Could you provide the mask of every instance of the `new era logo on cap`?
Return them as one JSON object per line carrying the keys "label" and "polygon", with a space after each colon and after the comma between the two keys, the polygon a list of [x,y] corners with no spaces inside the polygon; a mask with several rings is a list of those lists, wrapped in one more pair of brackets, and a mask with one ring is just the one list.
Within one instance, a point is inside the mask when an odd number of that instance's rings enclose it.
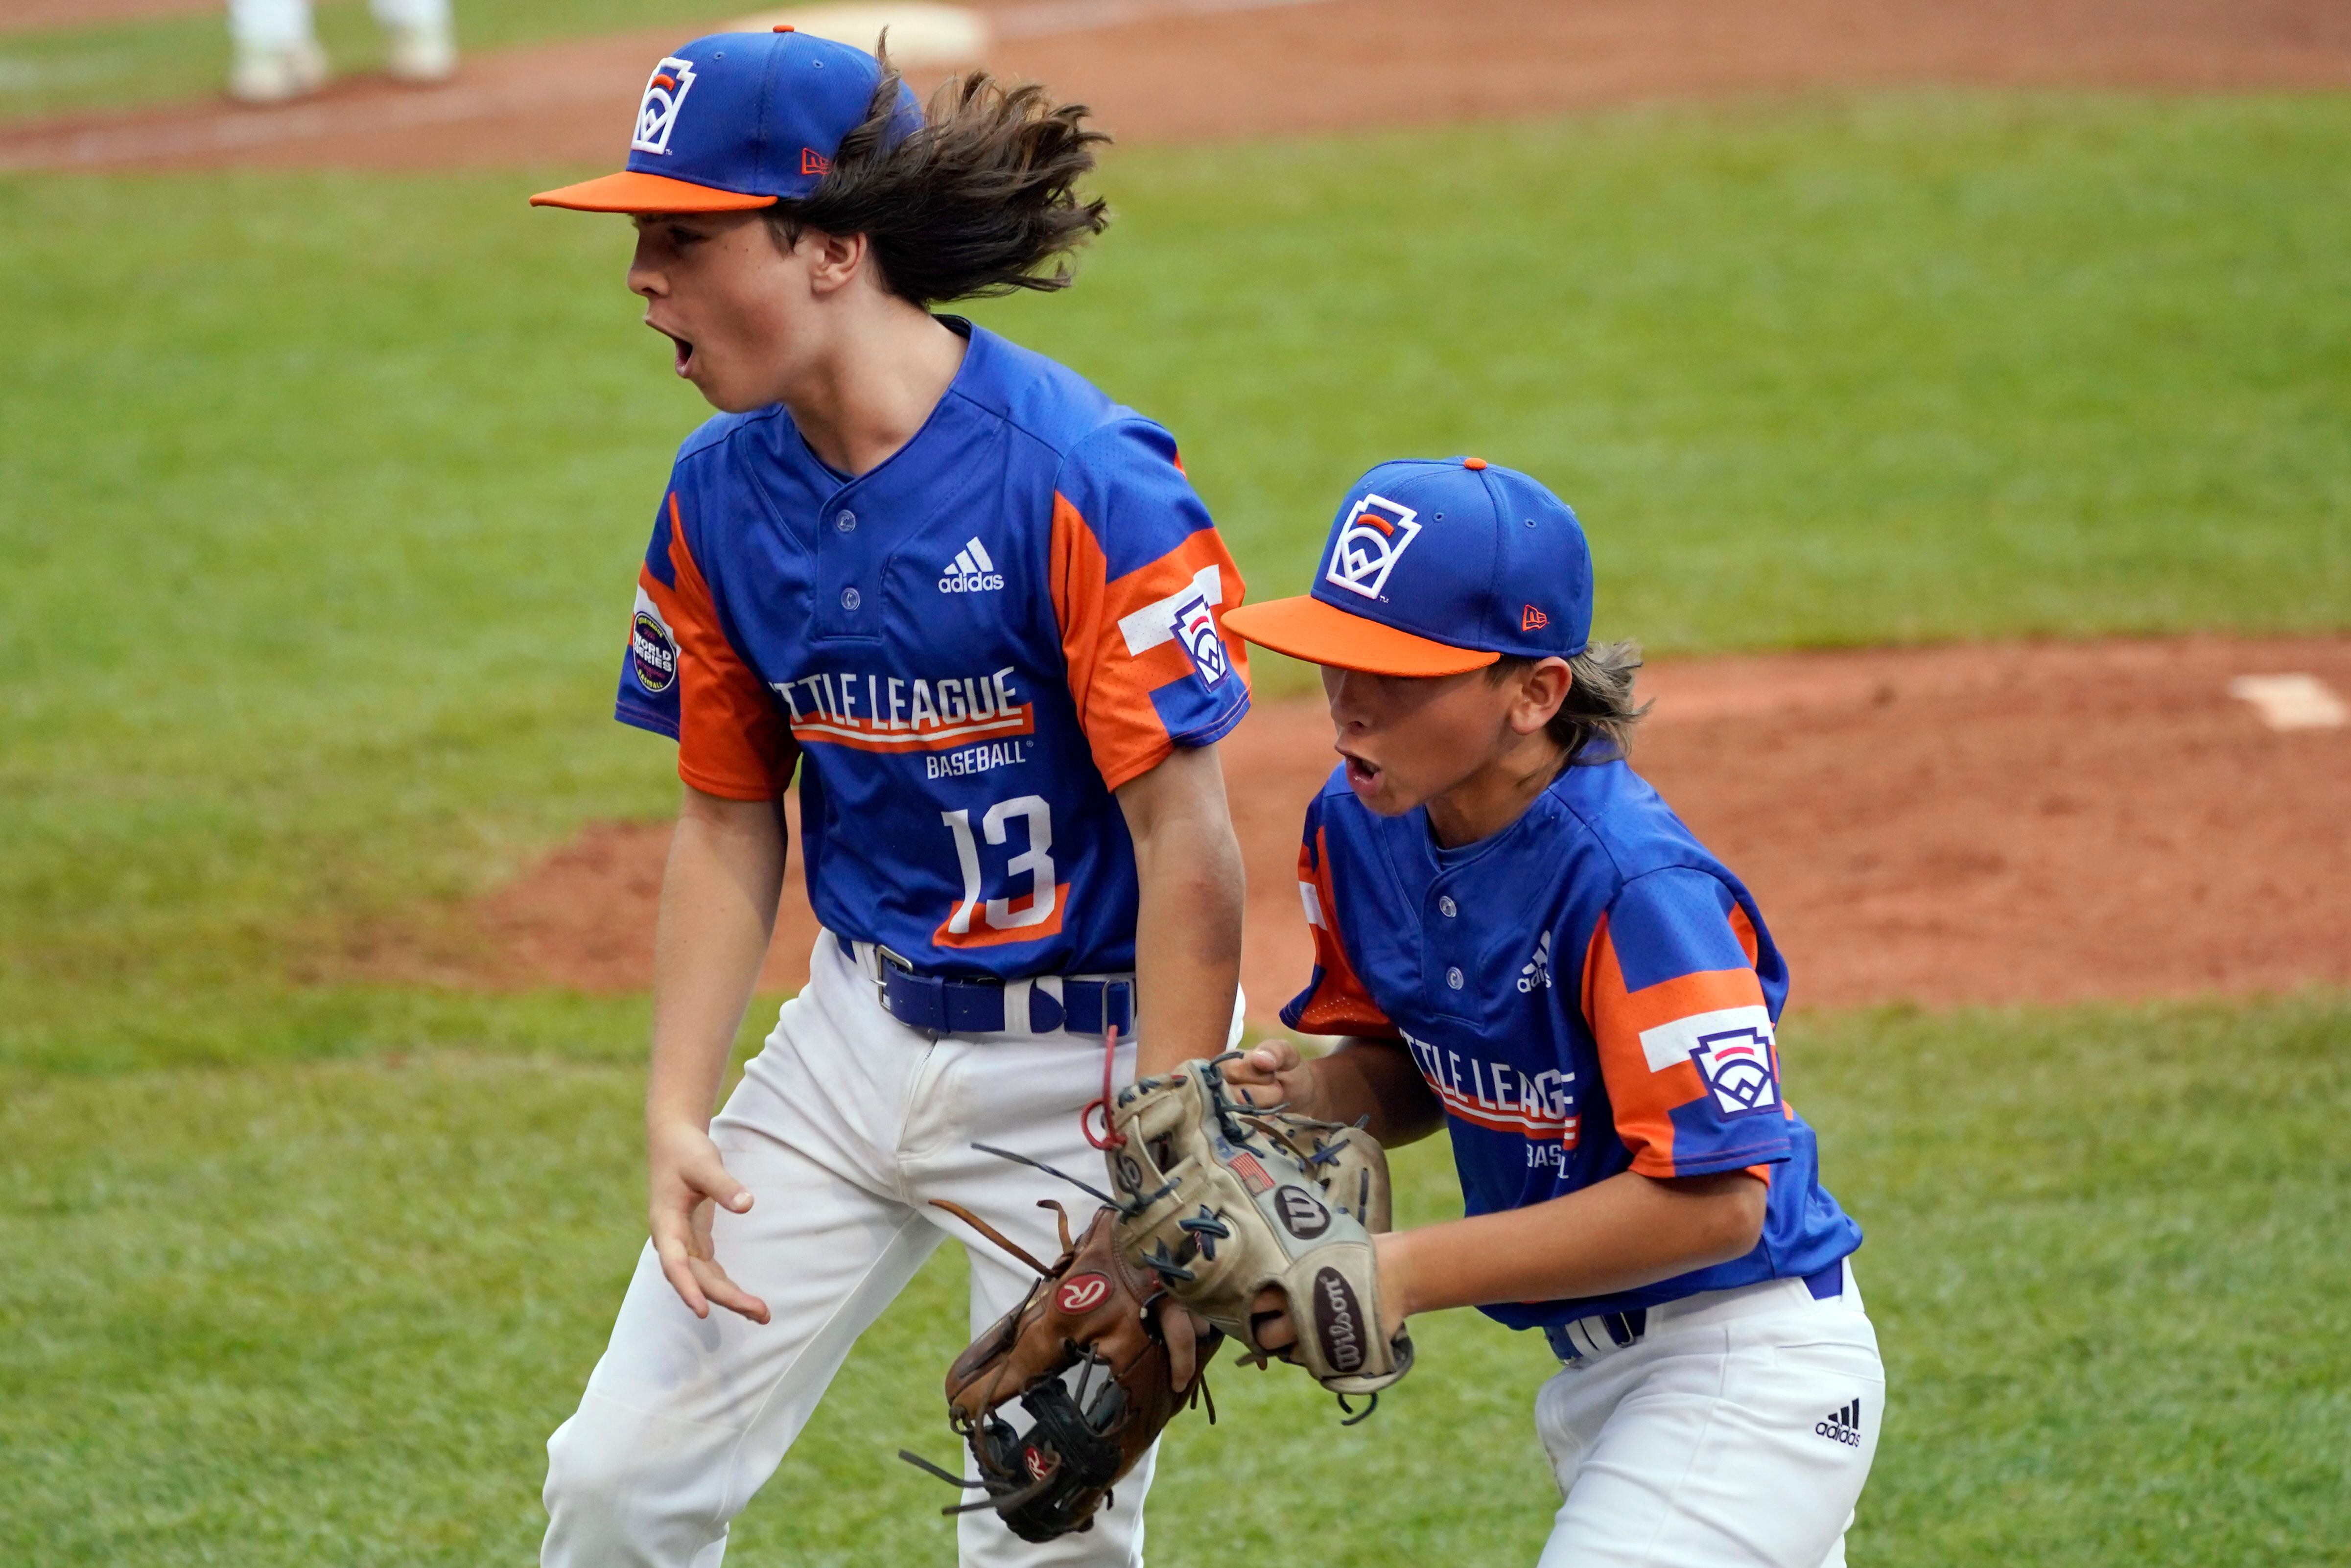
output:
{"label": "new era logo on cap", "polygon": [[1367,494],[1356,502],[1336,534],[1326,575],[1327,581],[1369,599],[1378,599],[1399,559],[1421,530],[1417,511],[1375,494]]}
{"label": "new era logo on cap", "polygon": [[659,62],[648,81],[640,109],[632,142],[632,150],[658,155],[666,155],[677,118],[697,76],[692,61],[669,56]]}

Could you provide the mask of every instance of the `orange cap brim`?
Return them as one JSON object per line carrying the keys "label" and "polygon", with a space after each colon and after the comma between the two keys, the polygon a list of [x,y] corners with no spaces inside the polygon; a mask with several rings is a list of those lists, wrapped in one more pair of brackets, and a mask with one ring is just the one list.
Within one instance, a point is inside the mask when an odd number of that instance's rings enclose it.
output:
{"label": "orange cap brim", "polygon": [[530,204],[583,211],[630,214],[653,213],[705,213],[756,210],[776,204],[777,197],[747,194],[642,172],[626,171],[532,195]]}
{"label": "orange cap brim", "polygon": [[1243,605],[1225,614],[1223,627],[1252,643],[1308,662],[1373,674],[1408,676],[1449,675],[1490,666],[1500,655],[1436,642],[1345,612],[1309,596]]}

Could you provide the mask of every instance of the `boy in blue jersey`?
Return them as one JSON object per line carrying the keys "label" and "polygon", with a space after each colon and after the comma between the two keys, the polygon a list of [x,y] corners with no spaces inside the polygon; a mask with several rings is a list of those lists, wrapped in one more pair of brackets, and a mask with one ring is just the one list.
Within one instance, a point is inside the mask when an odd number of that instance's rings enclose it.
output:
{"label": "boy in blue jersey", "polygon": [[[544,205],[629,216],[636,233],[627,282],[685,379],[720,413],[684,442],[654,506],[620,660],[616,717],[676,741],[682,800],[661,898],[646,1124],[649,1240],[577,1409],[550,1439],[543,1563],[554,1568],[719,1568],[733,1519],[785,1458],[852,1345],[945,1239],[967,1243],[975,1333],[1026,1299],[1033,1276],[976,1236],[967,1218],[1049,1257],[1060,1241],[1031,1171],[988,1150],[1066,1165],[1091,1157],[1080,1113],[1103,1090],[1105,1035],[1116,1030],[1115,1075],[1216,1054],[1236,1035],[1242,880],[1215,746],[1248,711],[1247,664],[1217,628],[1245,588],[1165,428],[1043,357],[934,305],[1068,281],[1066,257],[1107,221],[1102,202],[1081,192],[1102,141],[1080,107],[971,71],[941,86],[925,108],[883,60],[783,27],[711,35],[649,61],[624,170],[534,197]],[[824,927],[809,975],[716,1115],[711,1113],[770,934],[789,853],[779,798],[797,777],[809,896]],[[1147,1454],[1083,1532],[1031,1544],[983,1508],[957,1521],[965,1568],[1124,1568],[1140,1560]]]}
{"label": "boy in blue jersey", "polygon": [[1342,505],[1311,594],[1234,610],[1225,625],[1243,638],[1321,665],[1343,762],[1308,809],[1300,883],[1318,955],[1311,983],[1281,1015],[1293,1029],[1349,1038],[1330,1055],[1309,1061],[1288,1040],[1269,1041],[1227,1069],[1232,1082],[1312,1116],[1356,1121],[1391,1145],[1448,1126],[1466,1197],[1466,1218],[1378,1238],[1384,1329],[1392,1335],[1409,1313],[1473,1304],[1510,1327],[1542,1329],[1563,1367],[1537,1395],[1537,1423],[1563,1497],[1542,1564],[1823,1568],[1844,1563],[1844,1539],[1883,1423],[1884,1372],[1847,1260],[1861,1234],[1819,1182],[1814,1134],[1782,1097],[1775,1034],[1788,973],[1750,894],[1627,765],[1634,649],[1589,643],[1593,572],[1583,534],[1571,510],[1531,478],[1471,458],[1386,463],[1366,474]]}

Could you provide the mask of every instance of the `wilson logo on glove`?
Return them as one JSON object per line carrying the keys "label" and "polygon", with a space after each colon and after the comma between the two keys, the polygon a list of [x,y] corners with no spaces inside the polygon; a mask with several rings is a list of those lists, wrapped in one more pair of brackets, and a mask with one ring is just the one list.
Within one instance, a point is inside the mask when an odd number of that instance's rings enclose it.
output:
{"label": "wilson logo on glove", "polygon": [[1361,1367],[1365,1356],[1362,1309],[1352,1288],[1337,1270],[1326,1267],[1319,1270],[1312,1284],[1315,1327],[1326,1360],[1339,1372],[1352,1375]]}
{"label": "wilson logo on glove", "polygon": [[[1220,1071],[1236,1052],[1138,1081],[1112,1100],[1110,1170],[1118,1245],[1127,1264],[1155,1275],[1187,1310],[1240,1343],[1260,1364],[1272,1358],[1298,1364],[1336,1396],[1352,1422],[1369,1416],[1380,1391],[1407,1374],[1415,1354],[1407,1334],[1383,1335],[1376,1235],[1390,1223],[1390,1185],[1384,1154],[1363,1129],[1251,1104],[1230,1090]],[[1348,1402],[1360,1395],[1373,1397],[1361,1411]]]}
{"label": "wilson logo on glove", "polygon": [[1299,1239],[1310,1240],[1322,1236],[1332,1225],[1332,1212],[1317,1198],[1301,1187],[1286,1185],[1275,1194],[1279,1217],[1285,1228]]}

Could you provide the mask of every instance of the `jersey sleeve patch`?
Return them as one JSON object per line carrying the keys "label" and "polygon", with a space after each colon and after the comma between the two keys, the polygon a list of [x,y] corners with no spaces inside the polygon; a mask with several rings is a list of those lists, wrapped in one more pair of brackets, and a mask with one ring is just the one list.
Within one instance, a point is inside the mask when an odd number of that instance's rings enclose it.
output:
{"label": "jersey sleeve patch", "polygon": [[1339,930],[1335,902],[1328,873],[1327,840],[1316,810],[1310,812],[1299,862],[1299,885],[1307,922],[1312,933],[1316,961],[1307,988],[1281,1009],[1280,1016],[1285,1026],[1309,1033],[1401,1040],[1402,1033],[1367,993],[1348,958]]}
{"label": "jersey sleeve patch", "polygon": [[666,498],[637,586],[615,715],[622,721],[678,740],[680,778],[697,789],[726,799],[768,800],[778,796],[789,780],[798,755],[776,701],[726,639],[708,586],[688,544],[676,494]]}
{"label": "jersey sleeve patch", "polygon": [[1222,632],[1223,614],[1243,598],[1244,580],[1175,459],[1164,433],[1131,430],[1066,469],[1053,502],[1051,588],[1073,701],[1098,768],[1113,790],[1152,769],[1177,746],[1202,747],[1224,737],[1245,716],[1249,700],[1246,652]]}
{"label": "jersey sleeve patch", "polygon": [[1772,1019],[1755,967],[1753,933],[1742,908],[1708,890],[1723,884],[1703,872],[1676,869],[1630,882],[1594,929],[1584,967],[1584,1009],[1597,1045],[1619,1137],[1632,1153],[1634,1170],[1656,1177],[1702,1175],[1774,1163],[1791,1156]]}

